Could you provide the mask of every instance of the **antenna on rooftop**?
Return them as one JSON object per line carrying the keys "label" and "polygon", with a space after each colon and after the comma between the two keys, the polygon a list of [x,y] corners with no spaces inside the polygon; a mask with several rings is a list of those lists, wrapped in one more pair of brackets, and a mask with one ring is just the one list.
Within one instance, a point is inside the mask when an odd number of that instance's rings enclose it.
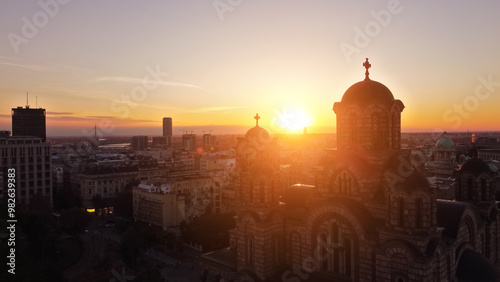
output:
{"label": "antenna on rooftop", "polygon": [[37,95],[36,98],[36,108],[38,108],[37,101]]}
{"label": "antenna on rooftop", "polygon": [[27,90],[26,99],[26,108],[29,108],[28,97],[28,92]]}

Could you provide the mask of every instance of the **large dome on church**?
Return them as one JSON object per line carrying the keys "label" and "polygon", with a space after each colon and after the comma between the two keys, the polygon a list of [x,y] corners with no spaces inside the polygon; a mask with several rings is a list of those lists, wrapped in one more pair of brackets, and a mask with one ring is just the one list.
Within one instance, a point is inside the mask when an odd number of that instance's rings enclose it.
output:
{"label": "large dome on church", "polygon": [[435,145],[436,149],[437,148],[451,149],[455,147],[455,145],[453,141],[448,137],[446,132],[444,132],[441,138],[439,138]]}
{"label": "large dome on church", "polygon": [[247,131],[245,135],[245,139],[256,138],[257,140],[261,140],[262,139],[267,140],[271,138],[268,132],[263,128],[259,126],[255,126]]}
{"label": "large dome on church", "polygon": [[394,101],[394,97],[392,93],[386,86],[381,83],[368,79],[364,79],[366,80],[356,83],[347,89],[342,98],[341,102],[345,104],[350,104],[352,103],[364,105],[373,103],[374,102],[387,103],[391,103]]}

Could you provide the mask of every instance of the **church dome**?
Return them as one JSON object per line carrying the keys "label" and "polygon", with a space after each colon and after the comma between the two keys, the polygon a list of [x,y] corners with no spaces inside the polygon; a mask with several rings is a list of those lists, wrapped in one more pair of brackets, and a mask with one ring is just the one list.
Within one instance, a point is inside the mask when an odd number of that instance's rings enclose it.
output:
{"label": "church dome", "polygon": [[378,102],[381,103],[391,103],[394,101],[394,97],[391,91],[384,85],[376,81],[371,80],[368,78],[363,81],[356,83],[347,89],[342,98],[341,102],[345,104],[354,104],[365,105]]}
{"label": "church dome", "polygon": [[444,132],[441,138],[439,138],[435,145],[436,148],[449,149],[453,149],[455,145],[453,141],[448,137],[446,132]]}
{"label": "church dome", "polygon": [[434,169],[435,167],[434,163],[431,161],[430,161],[426,163],[425,166],[426,169]]}
{"label": "church dome", "polygon": [[272,138],[268,132],[268,131],[258,125],[258,121],[260,118],[258,114],[253,118],[256,120],[256,126],[252,128],[247,131],[244,138],[254,144],[257,142],[257,144],[268,144],[272,142]]}
{"label": "church dome", "polygon": [[479,175],[482,173],[489,173],[492,171],[490,167],[487,163],[480,159],[476,158],[472,158],[463,163],[460,167],[459,170],[460,173],[471,173],[475,175]]}

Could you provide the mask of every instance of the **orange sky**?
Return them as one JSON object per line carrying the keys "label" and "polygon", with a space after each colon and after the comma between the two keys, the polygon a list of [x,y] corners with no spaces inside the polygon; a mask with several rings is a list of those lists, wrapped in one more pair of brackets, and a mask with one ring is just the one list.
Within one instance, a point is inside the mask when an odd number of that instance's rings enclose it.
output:
{"label": "orange sky", "polygon": [[[211,130],[216,134],[243,132],[255,124],[253,117],[257,111],[261,117],[260,124],[273,133],[291,132],[285,125],[295,119],[298,111],[309,118],[308,133],[335,132],[335,115],[331,109],[334,102],[338,102],[348,87],[364,78],[363,60],[368,56],[372,65],[370,78],[386,85],[407,106],[402,114],[403,131],[432,131],[437,128],[449,131],[499,130],[500,78],[500,43],[498,14],[500,3],[494,2],[480,3],[457,1],[452,4],[401,0],[397,6],[391,7],[384,1],[290,1],[247,1],[226,12],[217,11],[209,0],[195,4],[188,1],[141,1],[140,5],[132,1],[110,0],[92,3],[72,1],[62,5],[44,24],[33,22],[33,15],[44,10],[35,2],[9,1],[0,14],[5,24],[0,25],[0,32],[5,35],[0,40],[0,129],[10,130],[10,108],[26,105],[26,91],[30,93],[30,103],[47,109],[47,135],[83,135],[95,125],[110,123],[101,130],[111,135],[160,135],[162,117],[173,117],[174,134],[192,130],[199,134]],[[36,29],[30,31],[23,18],[31,22]]]}

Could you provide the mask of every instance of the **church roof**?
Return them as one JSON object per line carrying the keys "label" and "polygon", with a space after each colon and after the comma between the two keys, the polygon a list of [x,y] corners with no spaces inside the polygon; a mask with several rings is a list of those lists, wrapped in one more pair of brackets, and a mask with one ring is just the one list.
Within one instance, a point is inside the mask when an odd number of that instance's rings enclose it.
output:
{"label": "church roof", "polygon": [[464,162],[460,167],[459,172],[462,173],[471,173],[475,175],[476,176],[480,175],[482,173],[488,173],[492,172],[491,168],[490,167],[487,163],[480,159],[476,158],[472,158]]}
{"label": "church roof", "polygon": [[457,234],[459,229],[463,214],[467,208],[468,204],[464,202],[453,201],[443,200],[436,200],[437,208],[437,223],[439,227],[444,227],[443,234],[453,238],[457,238]]}
{"label": "church roof", "polygon": [[462,253],[462,254],[458,263],[456,275],[459,281],[500,281],[500,270],[489,260],[478,252],[468,249]]}
{"label": "church roof", "polygon": [[364,79],[366,80],[356,83],[347,89],[342,98],[341,102],[344,104],[357,104],[363,106],[376,102],[385,103],[390,103],[394,101],[394,97],[392,93],[386,86],[381,83],[368,79]]}
{"label": "church roof", "polygon": [[221,249],[206,253],[200,256],[203,260],[215,263],[227,267],[227,268],[236,270],[237,266],[237,257],[236,252],[228,247],[228,248]]}

